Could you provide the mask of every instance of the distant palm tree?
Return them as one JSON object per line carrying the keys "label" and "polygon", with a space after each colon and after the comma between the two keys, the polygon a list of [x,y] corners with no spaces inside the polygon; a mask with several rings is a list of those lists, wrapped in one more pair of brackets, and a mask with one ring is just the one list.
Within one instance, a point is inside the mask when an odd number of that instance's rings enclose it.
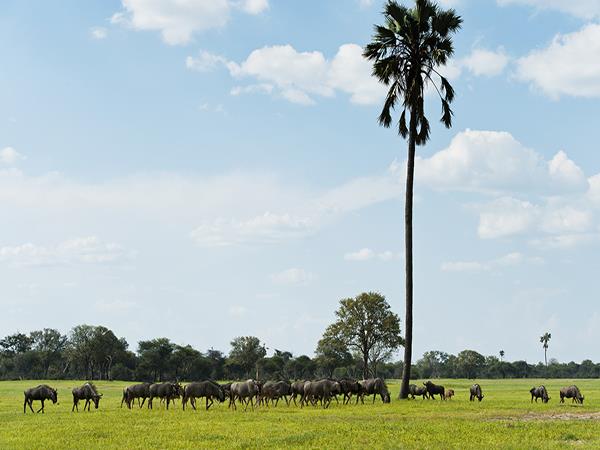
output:
{"label": "distant palm tree", "polygon": [[454,52],[451,35],[460,29],[462,20],[453,9],[443,10],[430,0],[415,0],[414,7],[408,8],[393,0],[388,0],[383,13],[384,25],[377,25],[371,42],[365,47],[363,55],[373,62],[373,75],[389,88],[379,120],[381,126],[390,127],[392,123],[392,112],[397,105],[402,111],[398,121],[398,132],[404,138],[408,138],[408,151],[405,205],[405,270],[406,310],[404,363],[400,398],[407,398],[410,379],[412,351],[413,305],[413,236],[412,231],[414,174],[416,145],[425,145],[430,136],[430,126],[424,110],[425,87],[431,85],[439,95],[442,105],[441,121],[446,127],[451,128],[453,114],[450,105],[454,98],[454,90],[446,78],[439,74],[439,67],[445,65]]}
{"label": "distant palm tree", "polygon": [[547,354],[548,344],[551,338],[551,334],[547,332],[545,334],[540,337],[540,341],[543,345],[545,361],[546,368],[547,370],[548,365],[547,358]]}
{"label": "distant palm tree", "polygon": [[499,354],[501,359],[502,362],[503,360],[503,358],[505,354],[504,350],[500,350]]}

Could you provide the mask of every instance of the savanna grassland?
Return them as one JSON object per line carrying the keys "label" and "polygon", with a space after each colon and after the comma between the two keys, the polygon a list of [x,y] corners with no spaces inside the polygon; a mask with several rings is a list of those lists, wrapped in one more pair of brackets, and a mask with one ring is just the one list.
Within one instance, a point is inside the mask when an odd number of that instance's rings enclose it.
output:
{"label": "savanna grassland", "polygon": [[[486,395],[482,403],[468,401],[469,380],[440,380],[441,384],[456,390],[456,397],[448,401],[413,400],[397,401],[398,383],[388,383],[392,393],[392,403],[384,405],[378,399],[374,406],[369,398],[364,405],[333,405],[328,409],[287,406],[281,401],[277,407],[230,411],[225,404],[215,404],[208,412],[203,409],[182,411],[180,401],[168,411],[156,401],[154,410],[119,408],[122,389],[128,382],[97,382],[97,386],[104,396],[97,411],[72,413],[71,388],[82,383],[71,381],[48,381],[59,390],[59,404],[46,403],[46,414],[23,414],[23,391],[41,382],[35,381],[0,382],[0,449],[41,448],[47,449],[80,448],[265,448],[431,448],[508,448],[521,449],[574,447],[579,448],[600,448],[600,380],[479,380]],[[585,405],[559,404],[558,388],[572,383],[577,384],[585,396]],[[545,384],[552,398],[548,404],[531,404],[528,389],[538,384]]]}

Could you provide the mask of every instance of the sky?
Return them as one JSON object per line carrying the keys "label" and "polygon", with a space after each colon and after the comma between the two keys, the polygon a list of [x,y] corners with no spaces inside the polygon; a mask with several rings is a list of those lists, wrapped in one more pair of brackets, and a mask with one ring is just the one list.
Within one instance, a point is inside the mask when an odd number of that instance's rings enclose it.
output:
{"label": "sky", "polygon": [[[383,293],[399,317],[404,318],[403,194],[406,141],[376,123],[386,89],[370,76],[370,64],[361,57],[361,47],[369,42],[374,24],[382,22],[382,0],[342,0],[287,2],[279,0],[89,0],[4,0],[0,10],[0,335],[49,327],[66,332],[79,323],[103,324],[127,339],[134,350],[139,340],[165,336],[178,343],[227,351],[232,337],[255,334],[270,348],[311,355],[340,300],[369,290]],[[548,356],[563,361],[600,360],[599,252],[600,248],[600,58],[600,2],[593,0],[442,0],[441,6],[455,8],[465,22],[455,41],[456,55],[442,70],[456,89],[454,127],[448,131],[438,122],[442,107],[430,88],[425,109],[433,124],[431,141],[417,150],[414,221],[415,304],[414,357],[432,349],[455,353],[468,348],[490,356],[504,350],[508,359],[544,360],[539,335],[552,332]]]}

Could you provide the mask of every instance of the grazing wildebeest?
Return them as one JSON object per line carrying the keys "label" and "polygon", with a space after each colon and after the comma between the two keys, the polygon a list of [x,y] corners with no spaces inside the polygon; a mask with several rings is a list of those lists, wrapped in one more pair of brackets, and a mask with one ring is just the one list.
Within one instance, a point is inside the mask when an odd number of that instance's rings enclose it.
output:
{"label": "grazing wildebeest", "polygon": [[375,403],[376,398],[378,394],[379,394],[383,403],[390,403],[390,394],[386,384],[384,380],[380,378],[375,378],[373,379],[362,380],[358,383],[361,385],[361,401],[364,403],[363,399],[365,395],[368,396],[373,395],[373,403]]}
{"label": "grazing wildebeest", "polygon": [[538,398],[541,398],[543,403],[548,403],[548,402],[550,398],[548,395],[546,388],[543,385],[538,387],[534,387],[530,389],[531,397],[531,401],[532,403],[535,397],[535,400],[537,404]]}
{"label": "grazing wildebeest", "polygon": [[250,379],[243,382],[235,382],[231,384],[230,391],[230,401],[229,406],[238,409],[235,402],[238,398],[245,406],[246,411],[248,404],[251,404],[252,408],[254,408],[253,398],[259,395],[260,391],[259,384],[254,380]]}
{"label": "grazing wildebeest", "polygon": [[289,407],[289,401],[288,396],[292,394],[292,391],[290,383],[283,381],[268,381],[261,387],[260,399],[259,403],[265,402],[265,405],[268,406],[269,399],[276,407],[280,398],[284,398],[285,402]]}
{"label": "grazing wildebeest", "polygon": [[470,388],[470,401],[474,401],[475,397],[476,398],[481,402],[484,396],[482,393],[482,390],[479,384],[475,383],[477,384],[473,384]]}
{"label": "grazing wildebeest", "polygon": [[560,391],[560,403],[564,403],[564,398],[572,398],[572,402],[583,404],[584,398],[580,391],[578,387],[573,385],[567,387],[563,387]]}
{"label": "grazing wildebeest", "polygon": [[[121,407],[124,399],[126,403],[130,410],[135,399],[138,399],[138,404],[140,408],[143,406],[146,400],[150,395],[149,389],[152,383],[145,383],[137,384],[129,386],[125,388],[123,394],[124,398],[121,403]],[[139,401],[140,397],[142,400],[142,402]]]}
{"label": "grazing wildebeest", "polygon": [[41,401],[41,408],[36,412],[39,413],[40,412],[44,413],[44,404],[45,400],[51,400],[55,405],[57,402],[57,390],[50,387],[48,385],[42,384],[30,389],[24,391],[24,413],[26,413],[26,406],[28,405],[31,411],[34,412],[32,407],[33,401]]}
{"label": "grazing wildebeest", "polygon": [[96,410],[98,408],[100,399],[103,395],[98,393],[96,388],[94,384],[88,382],[81,386],[72,390],[73,399],[73,403],[72,412],[76,409],[78,412],[78,404],[80,400],[85,400],[84,409],[90,411],[91,403],[93,402]]}
{"label": "grazing wildebeest", "polygon": [[195,403],[195,399],[198,398],[205,397],[206,403],[205,407],[207,411],[214,402],[213,399],[217,399],[221,404],[225,399],[225,394],[220,385],[211,380],[207,380],[199,382],[194,382],[187,385],[183,388],[182,401],[183,410],[184,410],[189,399],[193,409],[196,410]]}
{"label": "grazing wildebeest", "polygon": [[353,394],[356,395],[356,403],[358,403],[360,397],[361,391],[361,387],[360,383],[356,380],[348,378],[343,379],[339,380],[341,391],[344,397],[343,404],[349,404],[350,401]]}
{"label": "grazing wildebeest", "polygon": [[301,400],[302,399],[304,392],[304,385],[306,381],[296,381],[291,384],[291,399],[293,400],[295,405],[297,406],[296,399],[299,396]]}
{"label": "grazing wildebeest", "polygon": [[434,384],[430,381],[426,381],[428,382],[423,383],[426,388],[429,398],[435,400],[435,395],[440,395],[440,399],[445,399],[445,389],[443,386]]}
{"label": "grazing wildebeest", "polygon": [[409,385],[409,395],[411,395],[414,400],[416,396],[420,396],[424,399],[428,398],[427,388],[425,386],[421,387],[418,386],[414,384],[410,384],[412,385]]}
{"label": "grazing wildebeest", "polygon": [[446,400],[448,400],[452,398],[455,394],[454,390],[452,389],[446,389],[445,392],[444,396]]}
{"label": "grazing wildebeest", "polygon": [[328,379],[324,379],[316,381],[309,381],[305,382],[303,396],[301,400],[301,406],[310,401],[314,407],[319,400],[323,408],[328,408],[330,404],[332,396],[334,396],[341,393],[340,383],[336,381]]}
{"label": "grazing wildebeest", "polygon": [[168,410],[170,405],[171,399],[178,395],[179,390],[179,386],[177,383],[169,382],[163,382],[165,383],[160,383],[150,384],[149,389],[148,408],[153,410],[153,399],[158,397],[158,398],[166,400],[166,406]]}

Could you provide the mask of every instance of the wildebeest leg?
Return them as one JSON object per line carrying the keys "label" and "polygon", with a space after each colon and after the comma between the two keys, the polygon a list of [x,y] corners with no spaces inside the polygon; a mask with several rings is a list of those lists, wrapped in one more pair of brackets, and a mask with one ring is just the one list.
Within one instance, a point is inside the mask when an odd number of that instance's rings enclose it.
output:
{"label": "wildebeest leg", "polygon": [[[74,398],[73,401],[72,411],[73,413],[77,405],[78,401],[78,400]],[[77,410],[78,412],[78,407]]]}
{"label": "wildebeest leg", "polygon": [[44,413],[44,404],[45,400],[43,399],[41,399],[41,407],[37,412],[38,414],[41,410],[42,413]]}
{"label": "wildebeest leg", "polygon": [[[208,412],[208,409],[212,406],[214,402],[212,398],[213,397],[207,397],[206,404],[206,409]],[[210,400],[210,404],[208,403]]]}
{"label": "wildebeest leg", "polygon": [[168,397],[167,395],[166,402],[166,406],[167,410],[169,409],[170,399],[169,395]]}
{"label": "wildebeest leg", "polygon": [[32,406],[33,402],[33,400],[32,399],[28,399],[28,401],[29,407],[32,413],[34,413],[35,412]]}

